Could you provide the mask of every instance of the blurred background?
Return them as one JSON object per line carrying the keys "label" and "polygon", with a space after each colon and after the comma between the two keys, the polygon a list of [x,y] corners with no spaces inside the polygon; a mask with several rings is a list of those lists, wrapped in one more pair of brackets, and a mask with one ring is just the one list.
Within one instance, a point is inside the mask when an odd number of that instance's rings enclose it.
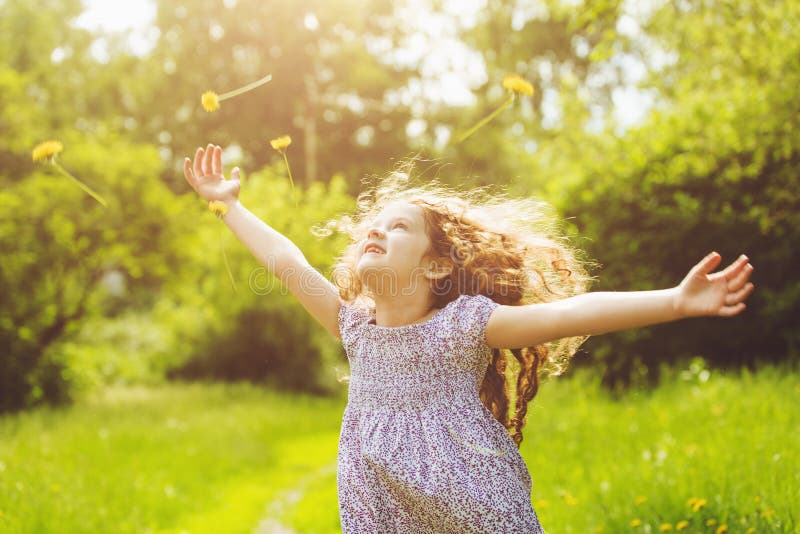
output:
{"label": "blurred background", "polygon": [[[531,409],[523,452],[535,480],[534,503],[548,531],[573,532],[682,529],[799,532],[795,505],[800,494],[798,345],[800,230],[800,60],[799,1],[445,0],[166,1],[0,0],[0,435],[0,531],[186,531],[337,532],[335,461],[338,424],[345,401],[347,365],[342,348],[206,209],[183,180],[182,159],[209,142],[223,146],[223,165],[243,168],[243,203],[298,244],[313,265],[328,276],[344,236],[317,237],[310,229],[352,208],[364,182],[416,154],[419,174],[460,187],[490,185],[550,202],[574,241],[596,263],[594,290],[623,291],[672,287],[711,249],[721,252],[725,264],[745,252],[754,264],[755,290],[744,313],[732,319],[696,319],[588,339],[565,377],[547,381]],[[31,162],[31,148],[50,138],[64,143],[60,164],[108,199],[102,207],[51,167]],[[460,144],[452,139],[504,102],[502,78],[515,72],[536,88]],[[272,81],[205,113],[199,95],[232,90],[271,73]],[[300,207],[295,208],[285,166],[268,140],[290,134],[289,157]]]}

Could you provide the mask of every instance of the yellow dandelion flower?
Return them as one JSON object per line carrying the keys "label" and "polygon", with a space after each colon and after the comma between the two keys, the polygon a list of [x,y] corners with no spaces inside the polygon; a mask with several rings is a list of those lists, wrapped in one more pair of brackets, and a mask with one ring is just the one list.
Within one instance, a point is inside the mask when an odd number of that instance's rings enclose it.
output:
{"label": "yellow dandelion flower", "polygon": [[771,508],[768,507],[760,512],[760,516],[767,519],[773,516],[775,512],[775,510]]}
{"label": "yellow dandelion flower", "polygon": [[711,518],[706,521],[706,526],[713,526],[717,523],[716,519]]}
{"label": "yellow dandelion flower", "polygon": [[271,140],[270,146],[281,154],[284,160],[290,180],[290,182],[292,189],[292,194],[294,198],[296,207],[298,206],[291,170],[286,153],[286,149],[291,143],[291,138],[288,134]]}
{"label": "yellow dandelion flower", "polygon": [[51,485],[51,491],[55,492],[56,493],[60,491],[60,489],[61,489],[59,484],[54,483],[52,484]]}
{"label": "yellow dandelion flower", "polygon": [[688,527],[689,523],[689,522],[685,520],[680,520],[675,526],[676,530],[680,531],[683,530]]}
{"label": "yellow dandelion flower", "polygon": [[207,112],[211,112],[216,111],[220,106],[220,102],[219,97],[216,92],[211,91],[207,91],[201,95],[201,102],[203,109]]}
{"label": "yellow dandelion flower", "polygon": [[528,96],[532,96],[534,93],[534,89],[531,83],[519,76],[515,74],[506,76],[501,85],[510,92],[514,94],[520,94]]}
{"label": "yellow dandelion flower", "polygon": [[691,497],[691,498],[687,500],[687,506],[692,507],[699,499],[695,497]]}
{"label": "yellow dandelion flower", "polygon": [[664,523],[659,526],[659,531],[664,532],[672,531],[674,529],[673,528],[672,524],[668,523]]}
{"label": "yellow dandelion flower", "polygon": [[204,109],[208,112],[212,112],[220,108],[220,102],[256,88],[270,81],[272,77],[270,73],[263,78],[237,89],[218,95],[212,91],[205,92],[201,97],[201,103]]}
{"label": "yellow dandelion flower", "polygon": [[38,144],[32,151],[32,161],[40,161],[46,159],[50,159],[59,154],[63,151],[63,145],[60,141],[51,140]]}
{"label": "yellow dandelion flower", "polygon": [[568,492],[564,493],[563,498],[567,505],[571,506],[575,506],[578,502],[576,498],[569,493]]}
{"label": "yellow dandelion flower", "polygon": [[716,533],[717,534],[723,534],[728,531],[728,528],[726,524],[722,524],[717,528]]}
{"label": "yellow dandelion flower", "polygon": [[272,148],[280,152],[288,147],[291,143],[291,137],[287,135],[270,140]]}
{"label": "yellow dandelion flower", "polygon": [[754,499],[754,502],[758,504],[759,503],[761,502],[761,498],[760,496],[756,496]]}
{"label": "yellow dandelion flower", "polygon": [[604,526],[596,526],[594,530],[595,533],[598,534],[603,533],[605,529]]}
{"label": "yellow dandelion flower", "polygon": [[642,525],[642,523],[641,519],[637,518],[636,518],[632,520],[631,519],[630,526],[633,527],[638,527]]}
{"label": "yellow dandelion flower", "polygon": [[217,200],[213,201],[210,201],[208,205],[208,209],[218,217],[221,218],[227,214],[229,209],[226,203],[222,201]]}
{"label": "yellow dandelion flower", "polygon": [[698,499],[691,505],[693,511],[696,512],[703,508],[707,503],[707,499]]}
{"label": "yellow dandelion flower", "polygon": [[518,94],[532,96],[534,91],[532,85],[518,75],[510,75],[505,77],[502,83],[503,87],[508,90],[509,94],[508,98],[496,109],[465,132],[456,137],[456,142],[460,143],[464,141],[476,131],[491,120],[507,107],[512,104]]}
{"label": "yellow dandelion flower", "polygon": [[[238,289],[231,269],[228,260],[224,245],[222,227],[220,227],[219,241],[225,267],[234,292],[238,294]],[[208,202],[208,209],[220,219],[228,213],[229,210],[228,205],[221,201],[216,200]]]}
{"label": "yellow dandelion flower", "polygon": [[56,156],[63,151],[63,146],[61,142],[51,140],[42,143],[36,146],[32,151],[32,157],[33,161],[43,161],[45,160],[58,170],[62,174],[70,179],[88,194],[102,205],[107,207],[107,203],[104,198],[94,191],[87,185],[75,177],[56,161]]}
{"label": "yellow dandelion flower", "polygon": [[543,508],[548,508],[550,504],[548,500],[544,499],[540,499],[536,501],[535,506],[536,508],[545,509]]}
{"label": "yellow dandelion flower", "polygon": [[646,496],[637,496],[634,501],[635,504],[638,505],[645,503],[648,500]]}
{"label": "yellow dandelion flower", "polygon": [[753,527],[749,527],[745,533],[746,534],[755,534],[755,528]]}

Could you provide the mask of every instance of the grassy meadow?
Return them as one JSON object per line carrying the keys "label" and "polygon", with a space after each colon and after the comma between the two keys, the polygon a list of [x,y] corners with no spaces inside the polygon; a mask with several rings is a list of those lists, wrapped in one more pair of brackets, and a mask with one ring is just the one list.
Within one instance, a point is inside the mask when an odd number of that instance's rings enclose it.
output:
{"label": "grassy meadow", "polygon": [[[346,398],[325,399],[276,393],[247,385],[177,384],[158,387],[107,389],[62,410],[43,409],[0,418],[0,532],[289,532],[338,533],[335,463],[339,421]],[[586,370],[544,383],[530,414],[522,450],[534,480],[533,503],[548,533],[625,532],[800,532],[797,504],[800,496],[800,374],[767,367],[755,373],[721,374],[704,370],[675,375],[650,392],[630,392],[616,399],[606,394]]]}

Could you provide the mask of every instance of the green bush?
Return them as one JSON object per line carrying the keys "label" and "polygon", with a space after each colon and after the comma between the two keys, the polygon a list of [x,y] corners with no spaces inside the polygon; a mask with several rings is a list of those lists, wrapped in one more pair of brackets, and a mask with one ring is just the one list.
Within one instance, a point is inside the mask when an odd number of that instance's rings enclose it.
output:
{"label": "green bush", "polygon": [[[180,237],[188,231],[180,227],[184,218],[176,216],[185,208],[157,178],[162,163],[153,147],[133,145],[111,138],[101,143],[65,139],[64,166],[102,194],[109,203],[104,208],[63,176],[45,167],[31,168],[30,173],[0,191],[0,207],[5,215],[0,220],[0,246],[4,252],[0,278],[0,291],[4,301],[0,316],[0,411],[20,408],[41,401],[56,403],[69,398],[70,371],[58,345],[77,335],[87,318],[115,313],[116,298],[109,292],[106,276],[115,272],[127,282],[126,307],[146,306],[148,298],[185,265],[181,255]],[[179,222],[165,224],[171,218]]]}
{"label": "green bush", "polygon": [[[660,103],[643,124],[620,135],[612,122],[601,133],[589,134],[578,123],[541,147],[531,160],[537,168],[529,186],[545,193],[573,224],[590,256],[602,265],[594,291],[645,290],[676,286],[694,264],[712,250],[722,253],[724,266],[744,252],[756,268],[751,278],[756,287],[744,313],[732,319],[704,318],[590,338],[584,346],[591,359],[578,358],[577,362],[601,362],[607,384],[624,384],[634,381],[655,382],[660,364],[703,356],[714,366],[754,365],[756,357],[775,361],[797,358],[800,336],[795,317],[800,316],[800,282],[795,267],[800,260],[800,102],[795,98],[800,81],[800,55],[793,29],[800,21],[796,2],[764,3],[740,0],[724,7],[712,4],[665,5],[656,10],[644,30],[655,45],[676,53],[676,61],[655,72],[641,85],[658,93]],[[628,51],[629,41],[612,33],[606,45],[616,51]],[[571,102],[570,86],[563,87],[563,97]]]}

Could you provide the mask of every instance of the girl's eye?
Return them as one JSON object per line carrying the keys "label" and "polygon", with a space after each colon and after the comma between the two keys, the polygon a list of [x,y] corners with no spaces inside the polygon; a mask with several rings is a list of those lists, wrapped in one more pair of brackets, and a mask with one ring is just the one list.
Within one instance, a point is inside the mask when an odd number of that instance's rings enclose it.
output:
{"label": "girl's eye", "polygon": [[403,223],[397,223],[393,226],[396,228],[397,227],[401,227],[407,229],[407,226]]}

